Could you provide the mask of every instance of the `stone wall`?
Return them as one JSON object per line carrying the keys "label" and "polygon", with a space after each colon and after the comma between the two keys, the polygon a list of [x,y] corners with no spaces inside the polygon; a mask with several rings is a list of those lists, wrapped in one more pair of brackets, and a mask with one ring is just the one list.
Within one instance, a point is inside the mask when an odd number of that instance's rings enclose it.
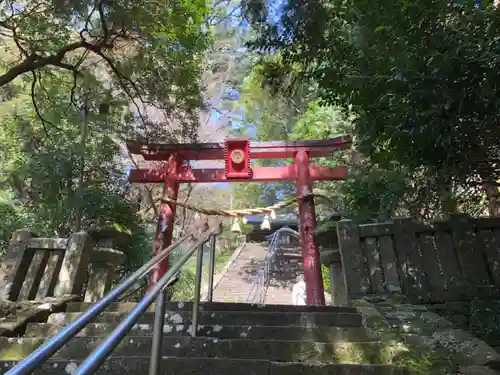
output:
{"label": "stone wall", "polygon": [[339,296],[337,304],[342,304],[360,298],[402,294],[412,303],[425,306],[448,319],[459,327],[467,330],[488,342],[491,346],[500,347],[500,220],[496,218],[473,219],[465,216],[457,216],[448,221],[425,225],[406,219],[398,219],[390,222],[358,225],[349,220],[339,220],[335,226],[337,231],[332,231],[332,241],[323,241],[322,261],[335,275],[331,281],[333,292]]}
{"label": "stone wall", "polygon": [[76,296],[91,302],[100,299],[110,289],[116,270],[125,260],[124,253],[110,248],[122,240],[123,236],[118,235],[111,230],[94,230],[87,232],[76,233],[67,238],[41,238],[28,230],[17,230],[13,235],[5,257],[0,267],[0,300],[9,301],[39,301],[50,297],[63,298],[70,296]]}
{"label": "stone wall", "polygon": [[459,328],[467,330],[476,336],[482,339],[492,346],[496,348],[500,349],[500,300],[471,300],[467,301],[450,301],[443,303],[428,304],[429,309],[449,320]]}
{"label": "stone wall", "polygon": [[408,369],[410,374],[433,375],[457,375],[499,375],[495,370],[500,359],[500,353],[481,339],[455,325],[445,318],[428,310],[425,305],[418,305],[410,304],[403,296],[391,296],[384,298],[369,298],[350,301],[363,317],[363,324],[370,333],[383,342],[392,342],[392,353],[395,348],[399,348],[399,353],[393,357],[393,362]]}

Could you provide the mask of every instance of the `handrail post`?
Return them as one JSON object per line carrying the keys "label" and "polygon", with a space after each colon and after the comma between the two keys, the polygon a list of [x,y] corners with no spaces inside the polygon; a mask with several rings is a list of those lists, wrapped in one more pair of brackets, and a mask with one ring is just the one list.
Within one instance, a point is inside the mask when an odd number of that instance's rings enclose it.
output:
{"label": "handrail post", "polygon": [[212,303],[213,299],[213,286],[214,282],[215,264],[216,237],[215,234],[211,236],[210,241],[210,252],[209,265],[209,269],[208,278],[209,276],[208,284],[207,301]]}
{"label": "handrail post", "polygon": [[180,269],[194,253],[200,247],[209,240],[210,235],[214,232],[212,231],[201,235],[199,239],[188,249],[156,284],[146,294],[104,341],[83,361],[73,375],[87,375],[94,374],[107,357],[108,357],[143,314],[149,307],[156,300],[158,296],[165,288],[169,281]]}
{"label": "handrail post", "polygon": [[162,355],[163,331],[164,321],[166,306],[166,299],[167,287],[159,293],[156,301],[154,322],[153,331],[152,351],[151,352],[149,375],[156,375],[160,374],[161,363]]}
{"label": "handrail post", "polygon": [[201,287],[202,276],[203,262],[203,243],[198,249],[196,265],[195,287],[194,292],[193,302],[192,319],[192,337],[196,337],[197,333],[198,320],[199,316],[199,310]]}

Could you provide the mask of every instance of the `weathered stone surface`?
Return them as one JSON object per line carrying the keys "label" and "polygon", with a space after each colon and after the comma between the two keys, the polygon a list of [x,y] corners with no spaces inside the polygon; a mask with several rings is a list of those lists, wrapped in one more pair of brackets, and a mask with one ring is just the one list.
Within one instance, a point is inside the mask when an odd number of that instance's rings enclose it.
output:
{"label": "weathered stone surface", "polygon": [[[232,359],[244,358],[252,363],[265,363],[264,367],[258,367],[259,374],[265,373],[279,375],[284,371],[291,374],[344,375],[356,375],[375,374],[386,375],[406,374],[403,370],[395,366],[377,366],[377,364],[400,364],[401,358],[407,355],[408,348],[387,334],[377,336],[385,341],[381,342],[361,328],[361,314],[352,314],[353,308],[340,309],[351,313],[301,313],[293,312],[286,314],[253,306],[250,311],[233,311],[216,311],[222,309],[220,304],[206,304],[204,308],[212,307],[215,311],[203,311],[197,339],[188,335],[191,315],[190,311],[169,311],[163,328],[165,337],[163,355],[178,357],[174,360],[190,359],[180,371],[198,374],[197,360],[203,357],[214,357]],[[62,359],[70,358],[75,361],[82,359],[92,351],[124,316],[124,312],[104,313],[100,320],[114,324],[93,323],[83,330],[79,337],[73,339],[55,355]],[[112,354],[127,362],[127,357],[150,356],[153,314],[149,314],[137,325]],[[0,359],[20,359],[42,343],[40,337],[0,340]],[[375,328],[383,327],[384,334],[391,331],[390,326],[376,306],[366,301],[358,301],[356,310],[362,313],[365,324]],[[53,334],[61,327],[41,324],[30,324],[27,332],[29,336],[43,335],[48,336]],[[421,309],[413,315],[409,304],[402,308],[402,314],[395,313],[391,315],[419,319],[422,314],[432,321],[436,317],[423,314]],[[357,316],[354,327],[334,327],[331,322],[346,316]],[[76,317],[77,313],[52,314],[49,321],[61,320],[67,322]],[[139,370],[130,374],[147,373],[148,367],[143,364],[125,365],[124,373],[133,368]],[[65,375],[76,369],[76,362],[57,362],[64,365]],[[216,371],[221,364],[214,365],[208,364],[199,368],[204,373]],[[244,326],[227,326],[230,322],[240,320],[253,322]],[[304,362],[294,365],[280,363],[273,366],[268,360],[283,362]],[[126,308],[115,305],[117,311],[127,311],[135,305],[131,304]],[[75,303],[70,305],[70,310],[89,305]],[[306,365],[320,362],[324,364],[339,364],[343,365],[317,366]],[[240,371],[227,364],[226,370]],[[185,304],[169,306],[185,309]],[[174,364],[169,372],[178,373]],[[383,309],[390,311],[390,305],[384,305]],[[230,308],[231,304],[222,304],[226,308]],[[242,370],[244,374],[252,369]],[[54,371],[62,371],[54,366]],[[278,305],[277,309],[286,308]],[[298,323],[303,326],[293,326]]]}
{"label": "weathered stone surface", "polygon": [[[204,302],[200,304],[200,311],[220,312],[227,311],[242,311],[250,313],[256,312],[297,313],[311,313],[315,312],[322,313],[356,313],[356,309],[352,307],[330,306],[301,306],[264,304],[231,303],[223,302]],[[183,302],[174,301],[166,303],[167,310],[186,311],[192,311],[192,302]],[[105,310],[111,312],[127,312],[133,309],[136,303],[113,303]],[[69,303],[66,312],[79,312],[84,311],[91,307],[93,303],[81,302],[76,303]],[[154,305],[152,305],[149,311],[154,311]]]}
{"label": "weathered stone surface", "polygon": [[488,342],[493,346],[500,346],[500,301],[473,300],[475,301],[471,301],[470,310],[470,317],[469,330],[474,334]]}
{"label": "weathered stone surface", "polygon": [[432,335],[436,330],[447,329],[452,329],[453,325],[447,320],[438,315],[428,311],[423,311],[418,308],[414,310],[408,307],[401,309],[393,307],[385,310],[380,308],[379,311],[382,311],[386,320],[390,323],[392,327],[403,333],[416,333],[424,335]]}
{"label": "weathered stone surface", "polygon": [[500,354],[498,353],[491,347],[481,340],[476,338],[464,330],[458,329],[454,329],[450,330],[444,330],[436,332],[431,337],[436,340],[441,346],[450,350],[450,352],[455,352],[466,359],[471,363],[479,365],[483,365],[492,360],[500,360]]}
{"label": "weathered stone surface", "polygon": [[58,297],[69,294],[78,295],[83,295],[82,290],[87,274],[89,264],[95,243],[91,236],[84,232],[73,234],[70,238],[65,252],[54,295]]}
{"label": "weathered stone surface", "polygon": [[0,321],[1,321],[7,318],[16,313],[17,310],[19,305],[15,302],[3,300],[2,302],[0,299]]}
{"label": "weathered stone surface", "polygon": [[368,329],[372,332],[378,337],[388,337],[392,340],[395,336],[389,324],[384,317],[377,309],[373,304],[371,304],[364,300],[353,300],[352,305],[356,307],[357,311],[362,315],[363,326]]}
{"label": "weathered stone surface", "polygon": [[0,319],[0,335],[15,334],[23,331],[28,323],[33,322],[45,321],[51,313],[63,311],[65,304],[69,301],[75,300],[77,296],[65,296],[62,298],[47,298],[41,301],[24,301],[10,304],[10,315],[5,316],[3,319]]}
{"label": "weathered stone surface", "polygon": [[[241,375],[349,375],[401,375],[406,374],[403,370],[389,365],[349,365],[327,364],[318,365],[297,363],[277,363],[263,360],[259,361],[242,359],[202,358],[177,358],[167,357],[162,360],[162,370],[169,374],[176,375],[236,374]],[[108,360],[97,370],[96,375],[114,375],[118,374],[131,375],[143,375],[149,372],[149,357],[136,357],[134,358],[113,358]],[[80,363],[79,361],[51,361],[44,365],[38,370],[33,373],[36,375],[72,375]],[[12,361],[0,361],[0,374],[5,373],[17,363]]]}
{"label": "weathered stone surface", "polygon": [[[346,313],[331,314],[327,313],[291,313],[285,314],[281,313],[269,312],[249,313],[241,311],[209,312],[200,312],[200,324],[241,325],[285,326],[289,325],[310,326],[324,326],[353,327],[360,326],[362,317],[358,314]],[[182,311],[178,312],[172,311],[167,312],[165,320],[166,324],[188,324],[191,320],[192,313]],[[50,316],[48,322],[52,324],[66,324],[77,318],[81,314],[77,313],[59,313]],[[115,323],[125,319],[126,313],[103,313],[94,321],[104,323]],[[152,324],[154,317],[154,313],[145,313],[140,322],[146,324]]]}
{"label": "weathered stone surface", "polygon": [[359,227],[350,220],[341,220],[337,225],[337,231],[339,243],[339,248],[341,256],[344,273],[346,291],[349,298],[370,293],[371,285],[369,273],[365,264],[365,257],[360,246],[360,238]]}
{"label": "weathered stone surface", "polygon": [[114,274],[110,267],[97,265],[93,264],[89,274],[89,279],[85,293],[85,298],[84,298],[86,302],[96,302],[100,300],[110,289]]}
{"label": "weathered stone surface", "polygon": [[339,214],[332,214],[317,223],[317,226],[313,234],[314,241],[320,246],[320,253],[322,248],[338,248],[337,229],[337,224],[343,217]]}
{"label": "weathered stone surface", "polygon": [[[385,345],[377,342],[359,343],[340,342],[336,343],[323,343],[292,341],[235,339],[229,340],[221,340],[214,338],[168,337],[163,340],[162,355],[180,357],[207,357],[230,358],[261,359],[276,361],[342,363],[359,363],[382,364],[385,359]],[[20,360],[44,342],[42,338],[26,338],[20,339],[0,338],[0,359],[7,360]],[[102,341],[102,339],[89,337],[77,337],[71,340],[58,351],[53,358],[78,360],[86,358]],[[152,338],[143,337],[130,337],[122,341],[113,352],[112,356],[119,357],[148,356],[151,351]]]}
{"label": "weathered stone surface", "polygon": [[[411,305],[407,305],[402,309],[396,305],[390,306],[386,306],[379,309],[388,322],[395,326],[400,333],[404,333],[403,338],[406,344],[408,344],[423,351],[425,350],[445,352],[457,363],[464,365],[483,365],[493,360],[500,360],[500,355],[494,349],[485,342],[473,336],[469,333],[461,329],[454,328],[452,324],[445,319],[438,315],[429,311],[422,311],[421,307],[419,306],[412,310]],[[455,305],[456,309],[461,305]],[[407,334],[411,332],[414,334]]]}
{"label": "weathered stone surface", "polygon": [[68,242],[68,238],[30,238],[28,242],[28,247],[35,249],[44,249],[49,251],[52,250],[65,250],[67,246]]}
{"label": "weathered stone surface", "polygon": [[444,310],[446,313],[455,314],[464,314],[464,315],[469,313],[470,303],[467,301],[449,301],[444,304]]}
{"label": "weathered stone surface", "polygon": [[31,262],[34,253],[29,251],[28,250],[28,240],[35,235],[32,232],[26,229],[22,230],[18,230],[13,233],[9,246],[0,266],[0,300],[17,300],[21,287]]}
{"label": "weathered stone surface", "polygon": [[500,372],[491,369],[483,366],[475,365],[471,365],[473,366],[460,366],[458,374],[463,375],[499,375],[500,373]]}
{"label": "weathered stone surface", "polygon": [[37,292],[36,297],[37,300],[41,300],[47,297],[53,296],[55,286],[58,280],[59,274],[60,269],[63,261],[64,255],[64,250],[58,250],[56,251],[51,251]]}
{"label": "weathered stone surface", "polygon": [[129,242],[131,238],[131,234],[125,231],[122,231],[116,228],[112,227],[106,228],[92,228],[88,230],[88,232],[96,243],[98,247],[116,248],[120,249],[124,246]]}
{"label": "weathered stone surface", "polygon": [[330,292],[332,296],[333,304],[337,306],[347,306],[348,302],[347,293],[344,280],[344,274],[343,269],[341,264],[335,263],[331,263],[328,268],[329,268],[330,284]]}
{"label": "weathered stone surface", "polygon": [[30,300],[34,299],[37,293],[41,281],[44,274],[45,268],[49,259],[50,255],[50,251],[46,250],[37,250],[34,254],[30,265],[28,269],[22,286],[18,298],[21,301],[26,300]]}
{"label": "weathered stone surface", "polygon": [[334,263],[341,264],[341,262],[340,253],[338,249],[332,250],[334,249],[326,249],[320,252],[320,259],[322,264],[328,267],[330,264]]}
{"label": "weathered stone surface", "polygon": [[339,366],[324,364],[326,365],[295,364],[297,363],[271,363],[270,375],[369,375],[411,375],[403,369],[392,365],[345,365]]}
{"label": "weathered stone surface", "polygon": [[[288,326],[286,327],[244,326],[198,325],[197,337],[211,337],[221,339],[235,339],[239,338],[250,339],[265,339],[299,341],[330,342],[338,341],[365,342],[369,341],[369,337],[364,328],[354,327],[323,327],[317,328]],[[32,323],[27,326],[26,337],[49,337],[57,333],[63,326],[55,325],[44,323]],[[93,337],[104,336],[110,333],[116,325],[101,323],[90,324],[77,335]],[[191,325],[178,324],[180,325],[164,325],[163,330],[165,336],[191,336]],[[148,337],[153,336],[153,325],[149,324],[138,324],[130,331],[129,336]]]}
{"label": "weathered stone surface", "polygon": [[126,257],[124,253],[120,251],[110,248],[106,248],[100,247],[92,252],[91,261],[93,263],[103,263],[112,265],[117,266],[121,265],[126,259]]}
{"label": "weathered stone surface", "polygon": [[2,337],[0,340],[0,359],[6,361],[15,361],[20,360],[26,357],[38,347],[43,344],[44,340],[43,338],[8,338]]}

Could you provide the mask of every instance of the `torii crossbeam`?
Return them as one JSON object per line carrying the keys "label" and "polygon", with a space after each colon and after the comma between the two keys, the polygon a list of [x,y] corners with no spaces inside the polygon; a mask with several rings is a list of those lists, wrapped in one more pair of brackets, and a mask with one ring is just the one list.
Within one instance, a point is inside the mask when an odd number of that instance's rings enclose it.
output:
{"label": "torii crossbeam", "polygon": [[[310,164],[310,158],[327,156],[332,150],[351,147],[351,137],[344,136],[322,141],[266,142],[251,142],[246,139],[229,139],[222,143],[180,144],[149,144],[137,142],[126,142],[129,153],[142,155],[145,160],[166,161],[162,167],[153,169],[135,169],[130,172],[129,181],[133,183],[164,183],[164,195],[174,200],[178,199],[179,183],[235,182],[265,182],[296,181],[298,197],[306,197],[299,200],[300,239],[304,261],[304,277],[306,284],[308,305],[325,305],[324,292],[321,274],[319,251],[313,239],[313,232],[316,227],[316,220],[313,197],[311,195],[314,181],[343,180],[347,177],[348,171],[346,167],[323,167]],[[171,244],[176,209],[175,205],[168,203],[161,203],[154,245],[155,254]],[[295,164],[288,164],[283,167],[270,167],[250,168],[250,159],[294,158]],[[225,169],[194,169],[184,163],[190,160],[225,160]],[[153,271],[150,278],[150,286],[158,281],[168,270],[168,260],[163,260]]]}

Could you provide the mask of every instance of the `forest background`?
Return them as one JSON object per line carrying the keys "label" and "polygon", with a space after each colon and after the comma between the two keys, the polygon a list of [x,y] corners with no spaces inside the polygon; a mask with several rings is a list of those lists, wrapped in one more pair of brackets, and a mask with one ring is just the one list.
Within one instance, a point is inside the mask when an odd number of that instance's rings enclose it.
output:
{"label": "forest background", "polygon": [[[325,139],[348,133],[354,138],[353,148],[315,161],[327,166],[348,165],[351,176],[345,181],[317,183],[316,188],[332,202],[316,202],[319,219],[335,211],[359,222],[383,221],[399,215],[425,222],[444,219],[458,212],[476,216],[498,216],[499,149],[500,65],[500,11],[497,1],[457,0],[452,1],[326,0],[267,2],[260,0],[179,0],[173,1],[124,0],[116,3],[103,0],[66,1],[62,0],[0,1],[0,256],[4,252],[13,230],[28,227],[39,235],[66,237],[72,232],[110,225],[131,235],[123,275],[149,258],[162,186],[129,184],[127,178],[128,171],[146,163],[127,152],[123,142],[128,139],[170,143],[223,141],[227,136],[244,135],[258,141]],[[209,207],[242,208],[274,204],[295,189],[293,184],[182,185],[180,200]],[[193,223],[193,212],[179,209],[175,225],[175,236],[187,232]],[[189,269],[179,296],[189,293],[192,276]],[[233,248],[221,249],[220,263],[229,257]],[[264,160],[261,165],[276,165],[290,161]],[[219,165],[197,162],[194,167]]]}

